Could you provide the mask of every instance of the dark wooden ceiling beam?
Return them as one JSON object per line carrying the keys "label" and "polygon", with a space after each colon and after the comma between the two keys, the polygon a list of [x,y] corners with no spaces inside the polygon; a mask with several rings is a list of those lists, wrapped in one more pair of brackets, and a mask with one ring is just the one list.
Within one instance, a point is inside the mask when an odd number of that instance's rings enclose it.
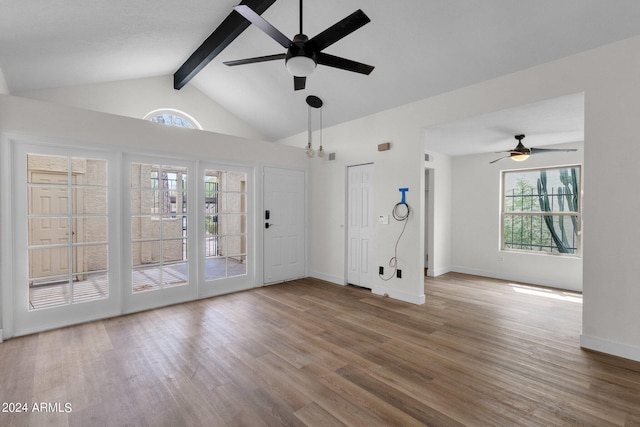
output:
{"label": "dark wooden ceiling beam", "polygon": [[[188,82],[250,25],[250,22],[237,12],[233,10],[202,44],[174,74],[174,88],[178,90],[185,86]],[[240,4],[248,6],[260,15],[277,0],[243,0]]]}

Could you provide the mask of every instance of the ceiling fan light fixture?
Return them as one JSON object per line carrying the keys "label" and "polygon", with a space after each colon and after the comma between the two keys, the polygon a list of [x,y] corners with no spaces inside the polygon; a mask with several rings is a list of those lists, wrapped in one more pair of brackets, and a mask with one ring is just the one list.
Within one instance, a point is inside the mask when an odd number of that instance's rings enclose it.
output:
{"label": "ceiling fan light fixture", "polygon": [[516,155],[512,155],[511,158],[512,160],[517,161],[522,161],[527,160],[530,156],[530,154],[518,154]]}
{"label": "ceiling fan light fixture", "polygon": [[294,76],[299,77],[306,77],[312,74],[316,67],[316,62],[312,58],[305,56],[302,55],[298,56],[294,56],[287,59],[286,63],[286,67],[289,73]]}

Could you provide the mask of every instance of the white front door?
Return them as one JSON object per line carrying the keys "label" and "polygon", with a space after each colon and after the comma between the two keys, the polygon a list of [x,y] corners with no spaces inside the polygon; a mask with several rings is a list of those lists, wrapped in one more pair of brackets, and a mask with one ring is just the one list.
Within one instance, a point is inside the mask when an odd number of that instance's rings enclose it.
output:
{"label": "white front door", "polygon": [[348,167],[348,206],[347,255],[348,259],[347,266],[347,283],[369,288],[373,286],[374,269],[373,262],[373,241],[374,231],[373,208],[373,163],[364,165]]}
{"label": "white front door", "polygon": [[274,168],[264,168],[264,209],[263,213],[264,241],[264,283],[266,284],[296,279],[305,276],[305,247],[305,171]]}

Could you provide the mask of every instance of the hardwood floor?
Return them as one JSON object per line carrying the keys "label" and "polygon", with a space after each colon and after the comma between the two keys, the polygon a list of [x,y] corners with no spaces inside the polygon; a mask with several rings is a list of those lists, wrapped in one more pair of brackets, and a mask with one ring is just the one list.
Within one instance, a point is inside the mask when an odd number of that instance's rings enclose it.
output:
{"label": "hardwood floor", "polygon": [[[581,295],[456,274],[448,274],[437,279],[426,279],[426,305],[416,306],[372,295],[367,289],[335,286],[312,278],[8,340],[0,345],[0,400],[6,410],[9,403],[27,403],[28,413],[0,413],[1,426],[240,426],[306,425],[311,426],[415,426],[549,426],[562,425],[625,426],[640,425],[640,363],[582,350],[579,346],[581,323]],[[46,404],[46,412],[33,412],[34,405]]]}

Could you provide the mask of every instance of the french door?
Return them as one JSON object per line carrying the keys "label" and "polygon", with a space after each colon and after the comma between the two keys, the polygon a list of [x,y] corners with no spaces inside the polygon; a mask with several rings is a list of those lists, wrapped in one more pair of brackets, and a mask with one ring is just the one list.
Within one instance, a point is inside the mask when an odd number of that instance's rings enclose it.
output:
{"label": "french door", "polygon": [[201,277],[199,293],[200,298],[247,289],[255,286],[253,239],[253,168],[221,164],[201,163],[199,178],[199,196],[198,209],[200,214],[198,227],[199,261],[199,276]]}
{"label": "french door", "polygon": [[254,168],[203,162],[195,159],[128,154],[106,149],[84,149],[76,144],[54,145],[26,138],[22,140],[9,140],[0,147],[2,167],[0,171],[2,228],[2,324],[4,336],[15,336],[255,287]]}
{"label": "french door", "polygon": [[119,209],[118,191],[119,179],[117,174],[118,158],[107,152],[35,145],[13,141],[13,161],[14,181],[13,199],[14,225],[14,279],[13,294],[14,334],[19,335],[118,314],[119,289],[117,280],[119,243],[115,218]]}
{"label": "french door", "polygon": [[193,222],[195,203],[189,192],[190,180],[196,169],[193,162],[172,158],[126,155],[124,165],[124,175],[128,193],[124,196],[126,217],[124,223],[125,236],[124,253],[125,258],[124,299],[124,312],[132,312],[190,300],[196,297],[197,272],[192,257],[196,252]]}

